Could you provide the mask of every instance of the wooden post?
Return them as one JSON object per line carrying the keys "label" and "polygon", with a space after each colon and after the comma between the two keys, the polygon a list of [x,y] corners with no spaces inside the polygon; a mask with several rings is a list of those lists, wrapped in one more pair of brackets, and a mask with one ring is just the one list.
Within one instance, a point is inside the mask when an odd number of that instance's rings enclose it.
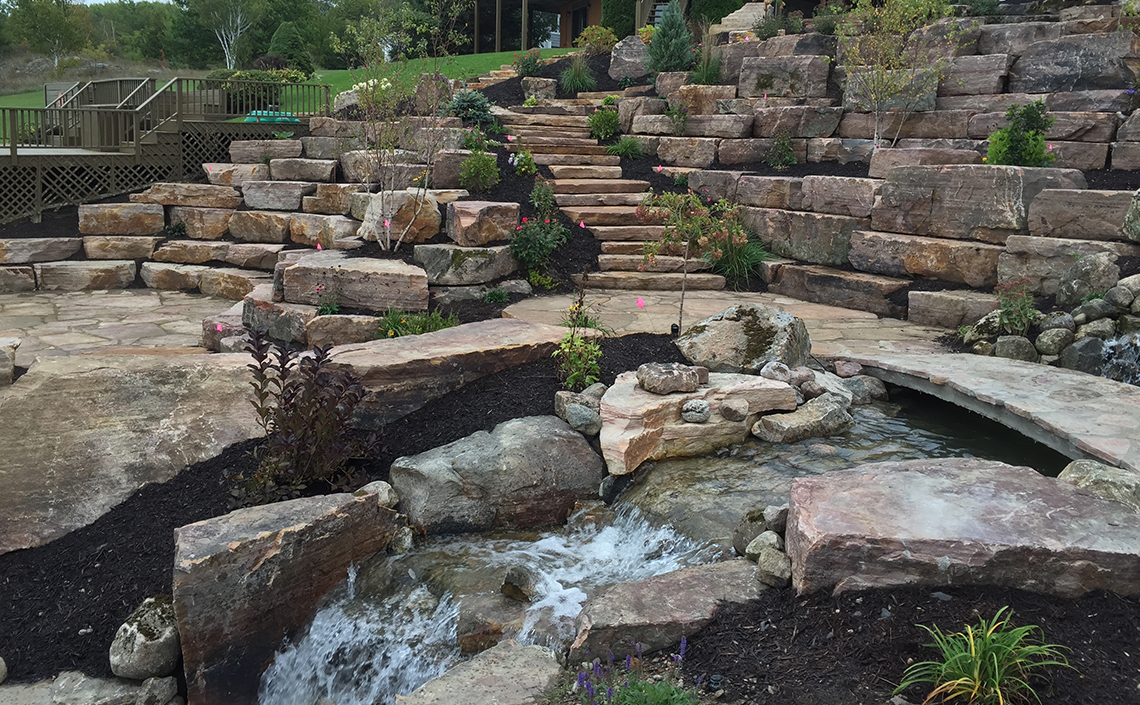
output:
{"label": "wooden post", "polygon": [[495,34],[495,52],[497,53],[502,51],[501,46],[501,26],[502,0],[496,0],[496,11]]}
{"label": "wooden post", "polygon": [[474,5],[474,54],[480,54],[480,37],[479,14],[479,5],[478,0],[475,0]]}
{"label": "wooden post", "polygon": [[527,45],[528,13],[528,0],[522,0],[521,19],[521,44],[520,51],[524,53],[528,49]]}

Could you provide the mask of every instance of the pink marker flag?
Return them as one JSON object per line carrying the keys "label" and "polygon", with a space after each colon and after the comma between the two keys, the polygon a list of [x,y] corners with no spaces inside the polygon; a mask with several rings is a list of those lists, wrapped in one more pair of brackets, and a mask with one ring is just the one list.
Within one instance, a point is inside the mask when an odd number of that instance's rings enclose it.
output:
{"label": "pink marker flag", "polygon": [[642,297],[639,296],[637,299],[636,304],[639,308],[643,308],[645,307],[645,303]]}
{"label": "pink marker flag", "polygon": [[584,219],[583,221],[580,221],[579,226],[584,229],[585,229]]}

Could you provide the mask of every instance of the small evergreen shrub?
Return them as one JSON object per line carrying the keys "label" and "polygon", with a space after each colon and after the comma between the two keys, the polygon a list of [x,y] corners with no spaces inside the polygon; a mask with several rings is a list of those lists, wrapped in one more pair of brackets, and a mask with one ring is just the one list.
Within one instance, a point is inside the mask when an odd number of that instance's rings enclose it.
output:
{"label": "small evergreen shrub", "polygon": [[582,49],[587,56],[595,56],[610,52],[618,41],[614,31],[605,26],[594,25],[586,27],[574,42],[575,46]]}
{"label": "small evergreen shrub", "polygon": [[561,73],[559,80],[559,86],[563,92],[568,93],[590,92],[596,88],[596,81],[590,68],[585,54],[576,54],[571,60],[570,66]]}
{"label": "small evergreen shrub", "polygon": [[607,107],[611,106],[615,106],[617,104],[618,96],[616,95],[607,95],[602,101],[602,105]]}
{"label": "small evergreen shrub", "polygon": [[528,107],[533,107],[538,105],[538,97],[532,94],[525,99],[522,105]]}
{"label": "small evergreen shrub", "polygon": [[618,83],[620,89],[626,89],[635,85],[636,81],[630,76],[623,76]]}
{"label": "small evergreen shrub", "polygon": [[643,156],[643,152],[641,142],[638,138],[630,136],[624,136],[615,144],[607,147],[607,154],[620,157],[626,159],[638,159]]}
{"label": "small evergreen shrub", "polygon": [[464,160],[460,168],[459,180],[461,187],[472,192],[488,192],[500,181],[500,172],[495,155],[480,151],[476,151]]}
{"label": "small evergreen shrub", "polygon": [[601,141],[608,140],[620,131],[620,119],[616,110],[601,108],[596,110],[589,116],[587,121],[591,136]]}
{"label": "small evergreen shrub", "polygon": [[533,49],[521,55],[516,54],[512,65],[519,77],[530,77],[537,76],[540,72],[543,66],[540,49]]}
{"label": "small evergreen shrub", "polygon": [[774,136],[771,143],[765,153],[765,162],[774,169],[781,171],[798,163],[794,151],[791,135],[787,130],[782,130]]}
{"label": "small evergreen shrub", "polygon": [[464,90],[456,93],[448,107],[448,114],[460,118],[466,125],[486,125],[494,122],[489,102],[482,92],[469,90]]}
{"label": "small evergreen shrub", "polygon": [[693,61],[693,40],[684,18],[682,9],[677,0],[671,0],[654,35],[652,44],[648,47],[648,68],[653,72],[687,71],[691,68]]}
{"label": "small evergreen shrub", "polygon": [[483,300],[486,303],[504,303],[509,301],[509,293],[505,290],[498,288],[493,288],[484,295]]}
{"label": "small evergreen shrub", "polygon": [[1050,166],[1055,160],[1051,145],[1046,144],[1044,135],[1056,118],[1047,115],[1043,101],[1039,100],[1022,107],[1012,105],[1006,113],[1007,126],[999,129],[990,136],[986,163],[993,165],[1007,165],[1037,167]]}

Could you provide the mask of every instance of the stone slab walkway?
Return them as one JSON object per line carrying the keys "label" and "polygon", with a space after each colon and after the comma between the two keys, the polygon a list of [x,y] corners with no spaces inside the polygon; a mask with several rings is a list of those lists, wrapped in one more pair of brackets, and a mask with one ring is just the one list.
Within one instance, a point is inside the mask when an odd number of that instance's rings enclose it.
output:
{"label": "stone slab walkway", "polygon": [[184,352],[206,352],[198,348],[204,318],[216,315],[232,307],[234,302],[218,298],[180,292],[143,289],[116,291],[62,292],[41,292],[0,295],[0,337],[17,337],[23,340],[15,358],[17,366],[28,367],[38,357],[99,353],[106,353],[121,348],[190,348]]}
{"label": "stone slab walkway", "polygon": [[964,354],[907,355],[880,352],[855,354],[847,356],[864,366],[866,372],[891,383],[916,389],[952,402],[1000,422],[1075,459],[1092,458],[1118,467],[1140,470],[1140,387],[1117,382],[1075,371],[1006,359]]}
{"label": "stone slab walkway", "polygon": [[[872,313],[807,302],[776,294],[724,291],[692,291],[685,294],[684,329],[737,303],[759,303],[783,310],[804,320],[812,339],[812,353],[818,357],[830,357],[873,352],[911,353],[920,354],[943,351],[934,340],[948,331],[943,329],[921,326],[890,318],[881,319]],[[597,290],[587,293],[587,301],[593,313],[618,334],[643,333],[670,333],[670,326],[678,320],[679,292]],[[566,295],[530,298],[508,307],[503,315],[539,323],[560,324],[563,314],[573,302],[573,296]],[[645,306],[638,306],[639,298]]]}

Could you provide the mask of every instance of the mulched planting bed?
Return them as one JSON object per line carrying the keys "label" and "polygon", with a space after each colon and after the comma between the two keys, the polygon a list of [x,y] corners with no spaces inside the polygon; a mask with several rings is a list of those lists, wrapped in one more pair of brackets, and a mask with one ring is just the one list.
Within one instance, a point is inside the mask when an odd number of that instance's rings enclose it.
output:
{"label": "mulched planting bed", "polygon": [[[998,587],[941,587],[848,592],[836,598],[824,593],[798,598],[791,589],[766,591],[758,600],[721,609],[708,627],[689,639],[683,670],[689,683],[719,673],[724,679],[724,702],[769,703],[784,705],[878,705],[886,702],[910,661],[936,660],[938,651],[922,646],[932,641],[916,624],[937,625],[944,631],[960,632],[966,624],[976,626],[980,616],[990,620],[1004,605],[1012,608],[1014,626],[1037,625],[1043,629],[1045,642],[1065,646],[1072,669],[1050,668],[1046,681],[1034,681],[1043,703],[1104,705],[1140,703],[1140,601],[1101,592],[1073,600]],[[930,689],[916,686],[902,694],[912,703],[921,703]]]}
{"label": "mulched planting bed", "polygon": [[[225,474],[253,467],[248,454],[259,441],[250,441],[232,446],[216,457],[192,466],[168,482],[144,487],[94,523],[46,545],[0,555],[0,654],[6,661],[12,681],[31,681],[54,676],[59,671],[77,669],[94,676],[111,677],[107,652],[119,625],[147,596],[171,592],[175,528],[228,512],[228,489],[224,482]],[[553,396],[560,387],[552,360],[543,359],[477,380],[386,427],[378,435],[385,443],[374,458],[359,464],[358,469],[373,479],[386,479],[388,466],[397,457],[422,452],[516,417],[553,414]],[[611,383],[616,375],[650,361],[683,361],[669,336],[642,334],[602,340],[602,382]]]}
{"label": "mulched planting bed", "polygon": [[[490,101],[504,108],[522,105],[526,97],[523,91],[520,77],[515,77],[492,85],[480,90]],[[611,55],[607,53],[590,58],[588,62],[597,85],[593,92],[611,92],[617,94],[623,90],[618,81],[611,78],[608,73]],[[559,79],[563,71],[570,66],[572,59],[565,58],[542,67],[537,77],[553,79]],[[556,92],[556,98],[577,98],[577,93],[566,93],[559,87]],[[647,77],[635,81],[633,85],[648,85]]]}

